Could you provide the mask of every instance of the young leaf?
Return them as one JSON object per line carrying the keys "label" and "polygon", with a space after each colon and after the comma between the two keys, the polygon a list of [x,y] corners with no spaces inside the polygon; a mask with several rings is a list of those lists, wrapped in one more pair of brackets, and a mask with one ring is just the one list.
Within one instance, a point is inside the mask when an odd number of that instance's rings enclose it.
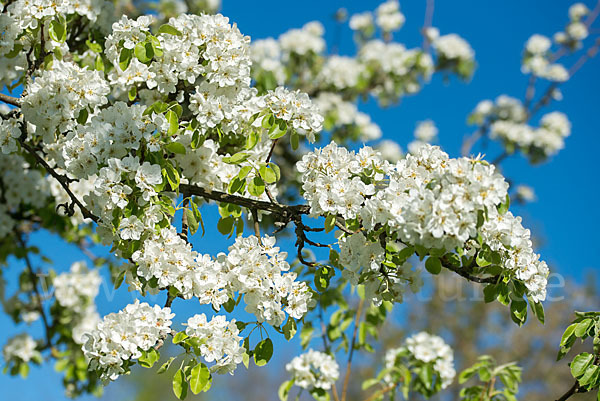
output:
{"label": "young leaf", "polygon": [[169,151],[173,153],[180,154],[186,154],[186,151],[185,146],[178,142],[171,142],[164,147]]}
{"label": "young leaf", "polygon": [[272,356],[273,352],[273,346],[272,342],[270,338],[266,338],[257,344],[254,350],[254,361],[257,366],[263,366],[268,363]]}
{"label": "young leaf", "polygon": [[173,378],[172,385],[175,396],[181,400],[185,399],[187,395],[188,384],[185,380],[185,374],[183,370],[179,369],[175,374]]}
{"label": "young leaf", "polygon": [[165,115],[166,118],[169,124],[168,132],[167,130],[168,135],[173,135],[177,133],[179,126],[178,118],[176,113],[172,110],[168,110]]}
{"label": "young leaf", "polygon": [[190,388],[193,393],[197,394],[204,390],[209,382],[210,372],[207,366],[203,363],[199,363],[191,369],[190,376]]}
{"label": "young leaf", "polygon": [[164,24],[159,27],[158,32],[159,34],[162,33],[174,35],[178,36],[182,36],[183,34],[178,30],[174,27],[168,24]]}

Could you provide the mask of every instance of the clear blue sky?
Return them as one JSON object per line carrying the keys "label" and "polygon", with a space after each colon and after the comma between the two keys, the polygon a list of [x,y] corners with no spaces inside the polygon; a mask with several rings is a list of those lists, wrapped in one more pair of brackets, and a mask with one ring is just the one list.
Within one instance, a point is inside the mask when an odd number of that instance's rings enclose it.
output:
{"label": "clear blue sky", "polygon": [[[455,80],[445,83],[437,76],[416,96],[404,98],[400,105],[382,110],[371,103],[359,106],[382,127],[384,138],[394,139],[404,147],[411,139],[416,122],[433,118],[440,131],[440,145],[453,156],[458,156],[461,139],[473,130],[466,125],[466,116],[481,99],[492,99],[501,94],[523,98],[528,78],[520,73],[520,61],[523,44],[532,33],[540,33],[550,36],[567,23],[567,10],[571,2],[562,0],[496,1],[440,0],[436,2],[433,23],[443,33],[457,33],[467,39],[475,51],[478,67],[471,82],[467,84]],[[600,111],[600,57],[588,62],[571,81],[561,87],[565,100],[553,104],[546,111],[558,110],[567,114],[572,123],[572,134],[566,141],[566,148],[548,162],[533,168],[520,156],[514,156],[503,163],[505,174],[516,182],[531,185],[535,190],[538,200],[524,208],[514,208],[524,218],[524,222],[543,243],[538,250],[554,271],[581,281],[586,270],[597,275],[600,265],[593,252],[598,249],[596,229],[600,220],[600,213],[596,205],[600,191],[596,184],[598,150],[600,146],[598,115]],[[332,16],[339,7],[346,7],[350,14],[373,9],[379,2],[329,0],[279,1],[270,0],[261,2],[224,0],[223,13],[239,26],[240,30],[254,39],[275,36],[312,20],[319,20],[326,26],[328,44],[333,42],[334,33]],[[48,365],[43,368],[33,368],[27,381],[0,375],[0,385],[3,389],[3,399],[33,400],[42,395],[44,400],[60,400],[64,398],[59,376]],[[406,0],[400,4],[408,22],[394,38],[410,47],[421,45],[419,30],[423,23],[425,1]],[[34,241],[54,259],[58,272],[67,269],[71,262],[85,257],[73,249],[64,250],[57,239],[39,234]],[[131,295],[121,289],[111,301],[102,293],[98,298],[100,314],[106,314],[118,310],[131,300]],[[204,252],[218,252],[227,246],[218,234],[195,240]],[[9,319],[0,315],[0,345],[4,344],[8,337],[26,328],[14,327]],[[352,54],[353,48],[350,31],[346,26],[342,33],[341,53]],[[501,151],[492,145],[487,151],[491,159]],[[215,219],[206,218],[208,230],[214,230]],[[19,271],[22,265],[15,263],[9,269]],[[5,279],[14,281],[15,275],[8,272]],[[587,0],[586,4],[592,9],[594,2]],[[8,292],[15,287],[9,283]],[[162,296],[155,301],[162,302]]]}

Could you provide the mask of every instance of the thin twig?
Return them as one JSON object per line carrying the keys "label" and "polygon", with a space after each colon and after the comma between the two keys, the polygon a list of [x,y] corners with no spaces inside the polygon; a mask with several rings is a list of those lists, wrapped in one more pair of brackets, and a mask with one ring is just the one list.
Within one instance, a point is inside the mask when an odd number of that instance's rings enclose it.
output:
{"label": "thin twig", "polygon": [[387,393],[392,390],[396,387],[396,384],[392,384],[385,387],[383,388],[374,393],[365,400],[366,401],[373,401],[377,399],[381,396]]}
{"label": "thin twig", "polygon": [[435,6],[435,0],[427,0],[426,4],[425,17],[424,24],[422,29],[423,41],[423,51],[427,54],[429,51],[430,44],[426,34],[427,30],[432,26],[433,15]]}
{"label": "thin twig", "polygon": [[21,234],[18,230],[15,230],[15,235],[20,245],[24,251],[24,259],[33,288],[34,294],[39,311],[41,316],[45,331],[46,343],[45,348],[52,348],[51,328],[42,303],[42,297],[37,286],[37,282],[38,278],[35,273],[28,253],[26,243]]}
{"label": "thin twig", "polygon": [[355,318],[354,325],[353,335],[348,356],[346,371],[342,390],[341,401],[346,401],[346,398],[350,376],[352,360],[354,352],[358,330],[360,320],[365,299],[361,298],[358,305]]}

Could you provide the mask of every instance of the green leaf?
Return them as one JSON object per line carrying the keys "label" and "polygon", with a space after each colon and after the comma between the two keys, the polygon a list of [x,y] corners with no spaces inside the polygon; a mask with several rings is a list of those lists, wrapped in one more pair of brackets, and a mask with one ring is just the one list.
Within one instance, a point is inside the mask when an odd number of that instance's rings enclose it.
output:
{"label": "green leaf", "polygon": [[197,394],[205,390],[209,382],[210,376],[210,372],[207,366],[203,363],[199,363],[191,369],[190,380],[190,388],[193,393]]}
{"label": "green leaf", "polygon": [[185,380],[185,374],[183,370],[179,369],[175,374],[172,381],[173,391],[176,397],[182,400],[186,399],[188,386]]}
{"label": "green leaf", "polygon": [[589,365],[592,364],[594,357],[592,354],[586,353],[581,353],[574,358],[570,366],[571,372],[574,378],[578,378],[582,376],[585,372]]}
{"label": "green leaf", "polygon": [[172,135],[176,134],[179,128],[179,124],[177,114],[172,110],[168,110],[165,115],[166,118],[169,124],[168,132],[167,130],[168,135]]}
{"label": "green leaf", "polygon": [[222,159],[225,163],[237,165],[247,160],[250,156],[250,154],[245,152],[239,152],[229,157],[225,157]]}
{"label": "green leaf", "polygon": [[484,299],[485,303],[489,303],[492,302],[497,298],[498,294],[498,288],[495,284],[490,284],[485,287],[483,291],[484,295]]}
{"label": "green leaf", "polygon": [[79,113],[78,117],[77,118],[77,122],[82,125],[84,125],[87,121],[89,114],[87,108],[83,108]]}
{"label": "green leaf", "polygon": [[509,210],[510,204],[510,197],[507,193],[506,197],[505,202],[504,202],[498,206],[498,212],[502,215],[503,215]]}
{"label": "green leaf", "polygon": [[264,182],[260,177],[256,176],[248,183],[248,192],[253,196],[257,197],[261,196],[264,192],[265,190],[265,186]]}
{"label": "green leaf", "polygon": [[137,95],[137,90],[136,86],[132,86],[128,92],[128,99],[132,102],[136,99]]}
{"label": "green leaf", "polygon": [[308,345],[312,337],[313,331],[314,333],[314,328],[310,322],[303,324],[300,334],[301,341],[301,345],[303,349]]}
{"label": "green leaf", "polygon": [[296,322],[294,318],[288,316],[288,319],[286,323],[282,328],[285,337],[288,341],[292,339],[295,335],[297,331],[297,326]]}
{"label": "green leaf", "polygon": [[578,379],[580,386],[585,386],[596,382],[597,379],[600,372],[600,366],[595,365],[591,365],[585,372],[583,376],[579,379]]}
{"label": "green leaf", "polygon": [[322,292],[326,290],[329,286],[330,280],[334,273],[333,269],[327,266],[323,266],[315,272],[314,282],[316,287],[318,291]]}
{"label": "green leaf", "polygon": [[293,150],[297,150],[299,146],[299,135],[295,132],[294,131],[291,135],[290,140],[291,145]]}
{"label": "green leaf", "polygon": [[133,56],[133,51],[130,49],[123,48],[121,51],[119,58],[119,66],[123,72],[124,71],[128,68]]}
{"label": "green leaf", "polygon": [[186,154],[186,150],[183,144],[182,144],[178,142],[171,142],[165,146],[166,149],[171,152],[177,154],[181,154],[185,155]]}
{"label": "green leaf", "polygon": [[180,331],[174,336],[172,340],[173,344],[178,344],[182,342],[186,339],[188,338],[188,336],[184,331]]}
{"label": "green leaf", "polygon": [[137,360],[139,361],[141,366],[148,368],[150,368],[159,360],[160,356],[159,352],[153,348],[151,348],[147,351],[142,351],[142,356]]}
{"label": "green leaf", "polygon": [[431,257],[431,256],[426,260],[425,265],[426,268],[431,274],[435,275],[439,274],[441,272],[442,266],[440,259],[436,257]]}
{"label": "green leaf", "polygon": [[254,350],[254,361],[257,366],[263,366],[268,363],[272,356],[273,352],[273,346],[272,342],[270,338],[266,338],[257,344]]}
{"label": "green leaf", "polygon": [[161,366],[157,372],[157,374],[161,374],[166,372],[168,370],[172,363],[176,358],[175,356],[171,357],[164,363]]}
{"label": "green leaf", "polygon": [[188,227],[191,235],[194,235],[197,231],[199,227],[199,223],[196,219],[196,217],[192,209],[186,208],[185,211],[186,214]]}
{"label": "green leaf", "polygon": [[220,219],[217,224],[217,228],[220,233],[224,235],[230,235],[233,229],[234,219],[232,216],[228,216],[228,217]]}
{"label": "green leaf", "polygon": [[561,347],[566,345],[571,337],[572,336],[574,335],[575,328],[576,328],[578,324],[576,323],[572,323],[574,324],[569,325],[565,331],[561,339],[560,345]]}
{"label": "green leaf", "polygon": [[278,180],[277,175],[274,171],[266,166],[262,166],[259,170],[260,177],[264,180],[264,182],[271,184],[276,182]]}
{"label": "green leaf", "polygon": [[520,300],[513,300],[510,305],[511,316],[512,320],[520,326],[526,321],[527,315],[527,303],[522,299]]}
{"label": "green leaf", "polygon": [[544,305],[540,302],[530,302],[530,305],[532,309],[534,314],[540,322],[540,323],[544,324],[545,322],[545,314],[543,306]]}
{"label": "green leaf", "polygon": [[175,167],[169,162],[167,162],[166,164],[165,162],[165,166],[163,169],[164,173],[162,174],[166,176],[166,177],[172,190],[175,191],[178,189],[180,182],[180,177],[179,173]]}
{"label": "green leaf", "polygon": [[279,400],[282,401],[287,401],[290,389],[291,389],[294,383],[294,380],[290,380],[282,383],[279,388],[278,391]]}
{"label": "green leaf", "polygon": [[174,35],[178,36],[182,36],[183,34],[178,30],[174,27],[168,24],[164,24],[159,27],[158,32],[159,34],[162,33]]}
{"label": "green leaf", "polygon": [[24,362],[19,365],[19,375],[23,378],[27,378],[27,377],[29,373],[29,365],[26,363]]}
{"label": "green leaf", "polygon": [[260,139],[260,134],[254,131],[251,131],[248,135],[246,139],[246,143],[245,148],[248,150],[253,149],[256,145]]}
{"label": "green leaf", "polygon": [[140,62],[145,64],[151,61],[154,55],[154,53],[151,44],[146,42],[140,42],[136,44],[134,49],[134,53],[136,57]]}
{"label": "green leaf", "polygon": [[582,338],[586,336],[589,329],[590,329],[594,322],[593,320],[588,318],[589,319],[584,319],[583,321],[579,322],[575,328],[574,333],[576,337]]}
{"label": "green leaf", "polygon": [[104,63],[102,58],[99,54],[96,58],[94,66],[95,70],[102,71],[106,70],[105,69]]}
{"label": "green leaf", "polygon": [[324,227],[326,232],[328,233],[332,231],[335,226],[336,218],[334,215],[330,214],[328,214],[326,218]]}
{"label": "green leaf", "polygon": [[53,40],[60,43],[64,43],[66,39],[67,34],[66,25],[66,20],[62,16],[57,20],[53,20],[50,25],[49,30],[49,34],[52,39]]}
{"label": "green leaf", "polygon": [[163,56],[163,51],[160,46],[160,42],[158,38],[152,35],[147,35],[147,39],[149,44],[152,48],[154,55],[154,56],[159,58]]}
{"label": "green leaf", "polygon": [[195,220],[195,221],[199,223],[202,230],[202,234],[204,237],[205,231],[205,229],[201,213],[198,208],[197,204],[195,202],[191,202],[193,213]]}
{"label": "green leaf", "polygon": [[85,42],[89,49],[94,52],[98,54],[101,54],[103,50],[101,45],[97,43],[93,42],[89,39]]}
{"label": "green leaf", "polygon": [[312,397],[317,401],[329,401],[330,397],[328,392],[323,389],[319,388],[312,388],[309,392]]}

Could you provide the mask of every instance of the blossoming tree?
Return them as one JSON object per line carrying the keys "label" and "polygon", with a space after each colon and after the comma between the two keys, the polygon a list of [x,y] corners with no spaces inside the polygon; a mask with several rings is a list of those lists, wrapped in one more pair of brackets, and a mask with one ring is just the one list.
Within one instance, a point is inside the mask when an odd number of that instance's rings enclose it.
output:
{"label": "blossoming tree", "polygon": [[[428,0],[422,47],[409,49],[392,38],[406,20],[395,0],[350,18],[358,50],[353,57],[327,53],[321,24],[313,22],[275,38],[252,42],[209,1],[169,1],[132,4],[119,1],[3,0],[0,18],[0,83],[7,91],[2,92],[0,210],[3,262],[13,255],[26,263],[7,311],[17,323],[41,320],[45,336],[36,340],[26,333],[11,338],[4,348],[5,372],[26,376],[30,365],[55,360],[69,395],[100,392],[103,384],[128,373],[135,364],[171,376],[176,397],[210,390],[213,374],[233,373],[242,364],[267,365],[274,351],[273,332],[289,341],[297,334],[305,351],[286,365],[290,378],[278,390],[284,400],[295,385],[318,400],[346,400],[354,353],[372,350],[382,323],[406,291],[419,292],[423,276],[447,270],[480,285],[486,301],[503,303],[514,322],[522,326],[530,312],[543,323],[548,267],[534,251],[530,232],[509,209],[511,198],[523,201],[532,195],[525,187],[513,191],[497,167],[505,157],[518,151],[535,164],[560,151],[571,129],[567,117],[559,112],[546,113],[535,128],[530,120],[560,94],[558,87],[595,55],[600,42],[585,46],[588,33],[600,10],[576,4],[570,8],[567,27],[552,39],[534,34],[525,45],[522,71],[531,76],[525,102],[505,96],[479,103],[469,118],[478,130],[464,142],[463,157],[454,158],[431,144],[438,132],[431,120],[420,124],[405,156],[394,143],[384,142],[374,148],[354,144],[380,138],[380,128],[356,106],[361,98],[375,98],[383,107],[420,90],[433,74],[455,75],[467,81],[475,69],[474,50],[457,34],[442,34],[432,26],[433,0]],[[363,383],[373,400],[419,393],[429,398],[456,380],[452,349],[437,335],[421,331],[388,350],[377,376]],[[76,262],[69,272],[42,278],[29,256],[40,251],[27,242],[32,232],[45,229],[86,250],[90,242],[111,246],[112,260],[97,259],[94,268]],[[600,312],[579,313],[561,340],[559,357],[565,356],[577,338],[593,340],[592,352],[575,355],[570,365],[575,384],[558,399],[565,400],[575,393],[595,391],[600,384]],[[464,400],[515,400],[522,370],[514,363],[500,365],[485,355],[476,364],[459,375],[461,384],[477,374],[479,381],[461,391]],[[100,318],[94,306],[103,268],[109,270],[115,289],[125,284],[139,299],[119,311]],[[192,246],[193,237],[216,232],[236,239],[226,253],[204,255]],[[500,141],[505,151],[492,162],[470,155],[472,146],[482,137]],[[207,312],[185,317],[183,328],[174,323],[173,302],[204,304]],[[293,258],[275,245],[280,232],[295,235]],[[169,340],[180,352],[158,365],[161,347]],[[582,57],[569,70],[558,61],[564,54],[580,52]],[[214,212],[221,216],[216,227],[204,226],[201,213]],[[242,307],[254,320],[238,321],[227,315]],[[143,297],[163,293],[164,303],[150,306]],[[342,349],[347,353],[343,373],[336,360]],[[536,90],[544,80],[548,89],[536,97]],[[45,286],[53,287],[53,297],[46,297]]]}

